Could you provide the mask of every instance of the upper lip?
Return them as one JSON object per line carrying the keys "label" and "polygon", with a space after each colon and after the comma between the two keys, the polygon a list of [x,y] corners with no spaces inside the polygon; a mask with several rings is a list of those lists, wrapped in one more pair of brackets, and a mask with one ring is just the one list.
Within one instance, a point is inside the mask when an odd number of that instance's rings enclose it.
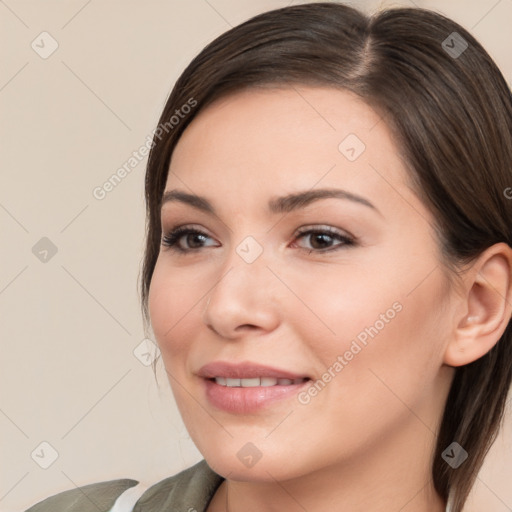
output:
{"label": "upper lip", "polygon": [[215,361],[202,366],[198,372],[199,376],[207,379],[216,377],[235,378],[252,378],[263,377],[292,379],[309,378],[308,376],[298,374],[285,370],[252,362],[243,362],[235,364],[222,361]]}

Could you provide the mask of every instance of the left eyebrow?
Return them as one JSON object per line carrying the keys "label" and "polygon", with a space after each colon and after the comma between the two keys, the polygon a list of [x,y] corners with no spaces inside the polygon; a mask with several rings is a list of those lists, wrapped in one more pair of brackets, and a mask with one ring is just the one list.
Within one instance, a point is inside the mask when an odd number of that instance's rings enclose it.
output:
{"label": "left eyebrow", "polygon": [[[382,213],[370,201],[363,197],[341,189],[316,189],[314,190],[302,191],[270,199],[268,206],[269,211],[274,214],[288,213],[295,210],[304,208],[310,204],[321,199],[336,198],[351,201],[363,205],[372,209],[382,217]],[[164,193],[162,197],[160,208],[166,203],[175,201],[187,204],[201,211],[212,214],[217,215],[216,211],[212,204],[207,198],[175,189]]]}

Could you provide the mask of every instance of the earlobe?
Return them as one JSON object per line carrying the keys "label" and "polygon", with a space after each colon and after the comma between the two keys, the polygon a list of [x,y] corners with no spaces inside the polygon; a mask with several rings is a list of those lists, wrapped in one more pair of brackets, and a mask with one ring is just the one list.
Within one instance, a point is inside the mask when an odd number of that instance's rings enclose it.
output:
{"label": "earlobe", "polygon": [[482,357],[494,347],[501,337],[511,319],[512,309],[512,249],[506,243],[498,243],[485,250],[473,264],[466,276],[466,296],[460,300],[465,300],[463,311],[463,316],[457,320],[455,328],[444,355],[444,364],[456,367],[466,365]]}

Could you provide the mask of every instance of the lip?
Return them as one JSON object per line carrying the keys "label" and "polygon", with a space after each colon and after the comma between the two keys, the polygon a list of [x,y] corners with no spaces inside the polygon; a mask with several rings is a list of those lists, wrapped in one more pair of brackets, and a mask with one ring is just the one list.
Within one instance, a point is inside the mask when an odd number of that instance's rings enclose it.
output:
{"label": "lip", "polygon": [[221,361],[216,361],[207,364],[200,368],[198,375],[206,379],[210,379],[215,377],[236,378],[249,378],[264,377],[293,379],[310,378],[308,375],[292,373],[292,372],[274,367],[263,365],[258,363],[246,362],[242,362],[237,364]]}
{"label": "lip", "polygon": [[[202,380],[205,396],[211,405],[220,410],[234,414],[243,414],[254,413],[265,409],[278,402],[295,396],[299,391],[310,383],[310,377],[306,375],[301,375],[285,370],[250,362],[235,364],[219,361],[210,363],[202,367],[198,373]],[[214,377],[237,378],[248,378],[265,377],[293,379],[307,378],[304,382],[297,384],[269,386],[243,387],[229,387],[220,385],[215,382]]]}

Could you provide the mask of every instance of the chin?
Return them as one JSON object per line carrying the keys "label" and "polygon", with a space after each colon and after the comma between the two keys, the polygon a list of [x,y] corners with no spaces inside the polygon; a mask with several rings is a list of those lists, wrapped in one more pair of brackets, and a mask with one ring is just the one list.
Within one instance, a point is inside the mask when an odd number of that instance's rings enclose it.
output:
{"label": "chin", "polygon": [[309,460],[306,454],[297,457],[297,451],[293,450],[289,453],[285,450],[279,450],[269,442],[265,447],[263,439],[260,444],[230,439],[230,442],[214,446],[210,444],[208,447],[198,446],[199,450],[210,467],[218,474],[231,480],[240,481],[266,482],[285,481],[303,476],[318,468],[319,462],[318,458]]}
{"label": "chin", "polygon": [[217,474],[234,481],[271,482],[285,480],[299,475],[292,475],[287,472],[283,473],[283,464],[278,461],[266,461],[262,458],[251,467],[246,467],[237,457],[213,456],[205,457],[206,462]]}

